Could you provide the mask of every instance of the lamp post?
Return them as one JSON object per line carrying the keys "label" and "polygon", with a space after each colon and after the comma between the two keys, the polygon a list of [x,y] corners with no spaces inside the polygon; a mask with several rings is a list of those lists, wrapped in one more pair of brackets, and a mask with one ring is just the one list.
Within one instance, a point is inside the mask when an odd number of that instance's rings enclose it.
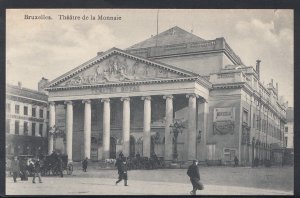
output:
{"label": "lamp post", "polygon": [[184,127],[182,122],[177,120],[174,123],[169,126],[171,130],[170,129],[170,133],[173,133],[174,137],[174,145],[173,156],[173,160],[177,160],[178,156],[177,147],[177,141],[179,133],[183,134],[182,133],[182,132],[185,127]]}

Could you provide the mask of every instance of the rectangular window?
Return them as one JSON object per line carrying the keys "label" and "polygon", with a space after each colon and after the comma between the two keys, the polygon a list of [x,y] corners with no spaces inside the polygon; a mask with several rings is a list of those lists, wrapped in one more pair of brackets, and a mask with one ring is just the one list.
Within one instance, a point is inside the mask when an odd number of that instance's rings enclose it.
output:
{"label": "rectangular window", "polygon": [[36,108],[34,108],[36,107],[32,108],[32,117],[36,117]]}
{"label": "rectangular window", "polygon": [[255,128],[255,127],[256,122],[255,124],[256,119],[255,121],[256,118],[254,113],[253,115],[253,128]]}
{"label": "rectangular window", "polygon": [[40,109],[39,112],[39,117],[42,118],[43,118],[43,109]]}
{"label": "rectangular window", "polygon": [[35,136],[36,128],[36,123],[32,123],[32,136]]}
{"label": "rectangular window", "polygon": [[288,127],[285,127],[285,132],[288,132]]}
{"label": "rectangular window", "polygon": [[28,107],[26,106],[24,106],[24,115],[28,115]]}
{"label": "rectangular window", "polygon": [[43,130],[43,124],[39,124],[39,134],[42,138]]}
{"label": "rectangular window", "polygon": [[10,121],[12,120],[8,119],[6,121],[6,133],[10,133]]}
{"label": "rectangular window", "polygon": [[259,130],[260,130],[260,116],[257,116],[257,123],[255,124],[257,124],[256,128]]}
{"label": "rectangular window", "polygon": [[19,133],[19,121],[16,120],[15,123],[15,134],[18,135]]}
{"label": "rectangular window", "polygon": [[287,146],[288,141],[288,137],[285,137],[285,146]]}
{"label": "rectangular window", "polygon": [[19,105],[15,105],[15,114],[19,114],[20,110],[20,106]]}
{"label": "rectangular window", "polygon": [[6,105],[6,110],[9,114],[11,111],[11,105],[12,104],[8,103]]}
{"label": "rectangular window", "polygon": [[49,119],[49,111],[47,111],[47,119]]}
{"label": "rectangular window", "polygon": [[25,121],[24,124],[24,135],[28,135],[28,122]]}

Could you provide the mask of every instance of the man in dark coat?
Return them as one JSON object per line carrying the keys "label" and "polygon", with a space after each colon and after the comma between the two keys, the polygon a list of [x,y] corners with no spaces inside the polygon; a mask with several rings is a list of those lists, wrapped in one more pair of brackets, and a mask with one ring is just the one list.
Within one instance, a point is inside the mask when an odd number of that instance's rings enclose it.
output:
{"label": "man in dark coat", "polygon": [[28,179],[27,170],[28,172],[27,167],[27,159],[24,159],[24,160],[20,162],[20,175],[21,181],[27,181]]}
{"label": "man in dark coat", "polygon": [[238,159],[236,155],[234,158],[234,167],[237,167],[238,165],[239,160]]}
{"label": "man in dark coat", "polygon": [[82,162],[83,171],[86,172],[87,172],[88,160],[87,156]]}
{"label": "man in dark coat", "polygon": [[16,179],[20,172],[20,166],[18,158],[17,160],[17,155],[16,157],[15,155],[14,160],[11,161],[11,165],[10,169],[11,167],[11,171],[13,174],[13,179],[15,183],[17,182]]}
{"label": "man in dark coat", "polygon": [[123,159],[124,157],[124,153],[123,155],[122,150],[119,154],[119,158]]}
{"label": "man in dark coat", "polygon": [[124,186],[128,186],[127,183],[128,178],[127,171],[127,164],[125,159],[124,158],[123,162],[121,162],[118,166],[117,164],[118,170],[119,178],[116,182],[116,185],[122,180],[124,179]]}
{"label": "man in dark coat", "polygon": [[63,163],[61,155],[59,155],[58,160],[58,170],[61,178],[62,176],[63,178]]}
{"label": "man in dark coat", "polygon": [[193,164],[189,166],[187,173],[187,174],[190,178],[191,184],[192,182],[193,190],[189,193],[192,195],[196,195],[196,190],[203,190],[203,185],[200,181],[200,176],[199,169],[197,165],[198,165],[198,161],[197,160],[193,160]]}
{"label": "man in dark coat", "polygon": [[41,167],[39,158],[37,158],[34,164],[34,174],[33,181],[31,182],[35,183],[35,181],[36,175],[39,179],[39,183],[42,183],[41,176]]}

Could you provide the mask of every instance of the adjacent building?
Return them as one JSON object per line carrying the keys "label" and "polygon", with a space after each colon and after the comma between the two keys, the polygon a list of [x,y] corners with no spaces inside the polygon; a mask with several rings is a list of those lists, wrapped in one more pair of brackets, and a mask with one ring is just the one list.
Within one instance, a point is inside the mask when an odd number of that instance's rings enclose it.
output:
{"label": "adjacent building", "polygon": [[[286,122],[286,106],[279,101],[279,95],[278,84],[272,80],[267,86],[260,81],[260,60],[256,61],[256,66],[246,66],[239,57],[231,48],[224,38],[217,38],[213,40],[206,40],[190,33],[176,26],[124,50],[112,48],[104,52],[100,52],[93,58],[48,83],[45,90],[49,92],[50,110],[49,127],[55,126],[65,133],[66,137],[60,144],[55,143],[53,135],[49,134],[49,153],[57,147],[68,155],[69,161],[79,161],[86,157],[96,161],[116,157],[121,150],[125,156],[133,156],[138,152],[145,157],[150,157],[152,152],[168,161],[174,160],[174,151],[176,147],[178,155],[176,161],[190,161],[196,158],[202,161],[217,161],[223,164],[231,163],[236,155],[242,164],[250,166],[255,158],[262,160],[271,159],[271,148],[283,147],[283,140],[284,126]],[[183,123],[184,127],[174,142],[174,133],[170,127],[175,122]]]}
{"label": "adjacent building", "polygon": [[290,148],[293,149],[294,147],[294,108],[292,107],[288,107],[287,110],[287,124],[285,126],[284,136],[285,140],[285,144],[286,148]]}
{"label": "adjacent building", "polygon": [[6,86],[6,152],[7,156],[24,155],[34,155],[45,154],[47,150],[48,140],[47,142],[48,130],[48,117],[49,115],[47,105],[48,107],[48,96],[44,93],[22,87],[20,81],[17,86],[8,84]]}

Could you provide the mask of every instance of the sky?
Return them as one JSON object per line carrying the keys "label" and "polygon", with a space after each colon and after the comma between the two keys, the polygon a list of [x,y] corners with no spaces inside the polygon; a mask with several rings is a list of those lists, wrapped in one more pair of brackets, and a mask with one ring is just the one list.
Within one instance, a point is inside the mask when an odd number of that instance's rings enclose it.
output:
{"label": "sky", "polygon": [[[20,81],[23,87],[37,90],[38,81],[43,77],[52,80],[79,65],[96,56],[97,52],[105,51],[113,47],[124,49],[132,45],[149,38],[157,33],[157,9],[56,9],[6,9],[6,82],[15,85]],[[158,16],[158,29],[159,33],[176,26],[186,30],[206,40],[212,40],[223,36],[226,41],[246,66],[255,66],[257,58],[261,60],[261,80],[266,86],[272,79],[279,84],[279,95],[283,95],[285,100],[289,102],[289,106],[294,106],[294,27],[293,10],[213,10],[191,9],[159,9]],[[50,16],[53,20],[26,20],[24,15],[33,16]],[[97,15],[117,17],[121,17],[121,20],[109,21],[97,20]],[[80,20],[61,20],[59,15],[79,16]],[[88,16],[89,20],[83,20],[83,16]],[[91,15],[96,17],[96,20],[91,20]]]}

